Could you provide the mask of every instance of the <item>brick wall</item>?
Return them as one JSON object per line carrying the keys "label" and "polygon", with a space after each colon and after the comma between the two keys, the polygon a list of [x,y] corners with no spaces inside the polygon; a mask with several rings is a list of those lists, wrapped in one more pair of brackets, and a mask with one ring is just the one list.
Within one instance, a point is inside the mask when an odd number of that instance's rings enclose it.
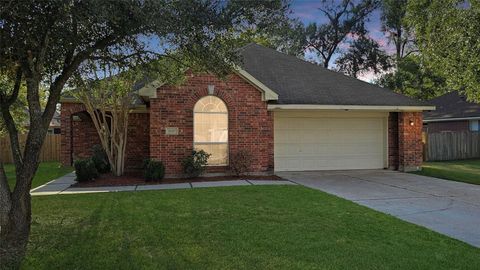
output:
{"label": "brick wall", "polygon": [[398,113],[396,112],[391,112],[390,114],[389,112],[388,129],[388,159],[389,169],[396,170],[398,169],[399,162],[398,141],[399,140],[398,133]]}
{"label": "brick wall", "polygon": [[[82,104],[76,103],[61,103],[61,130],[62,134],[61,141],[61,161],[63,165],[71,165],[74,159],[89,158],[92,154],[92,147],[96,144],[100,144],[100,140],[97,132],[90,117]],[[143,160],[149,157],[149,117],[148,113],[131,113],[129,120],[129,125],[127,139],[126,160],[125,167],[127,171],[135,170],[141,167]],[[73,116],[77,116],[81,121],[73,121]]]}
{"label": "brick wall", "polygon": [[403,112],[398,114],[398,161],[398,169],[402,171],[410,171],[419,170],[422,164],[423,159],[422,146],[422,142],[421,138],[422,134],[422,121],[423,117],[421,112]]}
{"label": "brick wall", "polygon": [[[273,170],[273,117],[272,112],[267,112],[267,103],[262,101],[260,91],[236,75],[229,76],[225,82],[212,75],[204,74],[194,76],[190,74],[185,83],[178,87],[170,86],[161,87],[157,91],[157,98],[151,99],[150,104],[150,156],[165,163],[167,175],[178,175],[182,174],[181,159],[190,154],[193,148],[193,107],[198,100],[208,94],[207,88],[209,84],[215,86],[214,95],[222,99],[227,104],[229,124],[229,153],[230,157],[240,149],[247,149],[254,155],[250,172],[265,172]],[[165,135],[165,127],[179,127],[179,135]],[[228,167],[209,167],[208,172],[227,172]]]}
{"label": "brick wall", "polygon": [[455,121],[435,122],[431,122],[426,124],[426,131],[429,133],[436,133],[444,131],[455,131],[453,132],[460,131],[469,131],[470,127],[469,126],[469,121],[465,120],[463,121]]}

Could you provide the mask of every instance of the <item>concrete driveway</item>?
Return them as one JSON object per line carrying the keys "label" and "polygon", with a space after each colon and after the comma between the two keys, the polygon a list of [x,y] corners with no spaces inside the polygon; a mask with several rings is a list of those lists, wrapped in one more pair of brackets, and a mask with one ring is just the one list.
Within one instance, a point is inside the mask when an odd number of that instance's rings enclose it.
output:
{"label": "concrete driveway", "polygon": [[277,175],[311,188],[317,189],[352,201],[376,210],[395,216],[399,218],[468,243],[475,246],[480,247],[480,186],[410,174],[384,170],[360,170],[358,171],[326,171],[304,172],[279,172]]}

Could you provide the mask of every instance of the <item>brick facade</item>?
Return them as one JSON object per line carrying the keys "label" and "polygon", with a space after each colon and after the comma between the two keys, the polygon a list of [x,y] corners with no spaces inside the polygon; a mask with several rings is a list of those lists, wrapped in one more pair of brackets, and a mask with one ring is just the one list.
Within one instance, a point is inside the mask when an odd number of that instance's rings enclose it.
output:
{"label": "brick facade", "polygon": [[422,129],[422,123],[423,117],[421,112],[403,112],[398,114],[398,169],[402,171],[411,171],[420,170],[423,161]]}
{"label": "brick facade", "polygon": [[[86,111],[84,105],[77,103],[62,103],[61,108],[61,162],[65,165],[71,165],[74,160],[79,159],[87,158],[92,156],[92,147],[97,144],[101,143],[97,132],[90,117]],[[130,123],[128,128],[126,158],[125,166],[127,170],[136,170],[140,168],[144,159],[149,157],[149,113],[132,113],[129,119]]]}
{"label": "brick facade", "polygon": [[[160,160],[166,165],[166,175],[178,175],[182,173],[181,160],[193,151],[193,109],[196,102],[201,98],[208,95],[208,85],[214,85],[214,94],[225,102],[228,110],[229,130],[228,142],[229,156],[231,157],[240,149],[246,149],[253,155],[252,166],[249,172],[267,172],[273,170],[273,114],[267,110],[267,103],[262,100],[261,92],[237,75],[231,75],[227,80],[223,81],[212,75],[189,75],[185,83],[180,86],[167,86],[157,89],[157,98],[150,99],[150,155],[152,159]],[[165,127],[179,127],[179,135],[165,135]],[[228,167],[209,167],[207,172],[228,172]]]}
{"label": "brick facade", "polygon": [[[181,160],[193,151],[193,108],[197,101],[208,94],[208,85],[214,85],[213,95],[218,97],[224,101],[227,107],[229,124],[228,145],[230,158],[241,149],[247,149],[253,156],[251,173],[267,173],[274,170],[274,135],[273,112],[267,110],[267,103],[262,100],[261,92],[237,75],[231,75],[225,80],[221,80],[212,75],[195,75],[189,74],[185,83],[179,86],[163,86],[157,90],[157,98],[151,98],[146,113],[132,113],[128,133],[126,169],[130,171],[140,167],[144,159],[149,157],[161,161],[165,164],[167,176],[180,176],[182,172]],[[419,169],[422,162],[422,112],[390,112],[388,122],[388,160],[390,169],[406,171]],[[82,104],[74,103],[62,103],[61,111],[62,131],[62,163],[69,166],[74,159],[88,157],[92,154],[91,149],[93,145],[101,143],[91,121]],[[229,173],[228,166],[218,167],[208,167],[207,172]],[[168,127],[177,127],[179,135],[166,135],[164,130]],[[73,116],[77,116],[82,121],[72,121]]]}

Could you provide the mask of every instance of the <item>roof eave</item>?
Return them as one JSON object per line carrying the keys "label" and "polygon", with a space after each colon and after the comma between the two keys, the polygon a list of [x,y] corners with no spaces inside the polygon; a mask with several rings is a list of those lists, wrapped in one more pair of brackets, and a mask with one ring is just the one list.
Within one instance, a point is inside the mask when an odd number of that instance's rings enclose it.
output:
{"label": "roof eave", "polygon": [[268,104],[268,110],[350,110],[373,111],[377,111],[400,112],[415,112],[428,111],[435,110],[435,106],[397,106],[375,105],[328,105],[306,104]]}
{"label": "roof eave", "polygon": [[148,83],[137,91],[138,95],[142,96],[143,97],[147,97],[148,99],[153,98],[157,98],[157,89],[163,85],[164,85],[164,83],[158,80],[151,81],[153,82]]}
{"label": "roof eave", "polygon": [[235,67],[235,73],[244,79],[251,84],[261,92],[262,92],[262,101],[278,100],[278,94],[265,85],[249,73],[243,69],[239,67]]}
{"label": "roof eave", "polygon": [[456,121],[473,120],[480,120],[480,116],[475,116],[473,117],[466,117],[448,118],[437,118],[425,119],[422,121],[426,123],[431,122],[441,122]]}

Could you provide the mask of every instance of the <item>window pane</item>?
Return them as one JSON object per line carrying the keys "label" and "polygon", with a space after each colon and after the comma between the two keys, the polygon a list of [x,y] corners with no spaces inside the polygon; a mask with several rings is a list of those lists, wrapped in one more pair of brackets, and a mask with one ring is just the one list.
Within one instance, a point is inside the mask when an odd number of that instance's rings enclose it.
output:
{"label": "window pane", "polygon": [[194,113],[194,132],[195,130],[194,138],[194,142],[228,142],[228,115],[226,114]]}
{"label": "window pane", "polygon": [[470,120],[470,130],[473,131],[479,131],[479,121],[477,120]]}
{"label": "window pane", "polygon": [[224,144],[195,144],[195,149],[198,150],[203,150],[208,153],[212,155],[210,157],[208,160],[208,165],[226,165],[228,160],[228,147],[226,143]]}
{"label": "window pane", "polygon": [[220,98],[213,96],[208,96],[200,99],[196,104],[194,108],[194,112],[227,112],[227,109],[225,104]]}

